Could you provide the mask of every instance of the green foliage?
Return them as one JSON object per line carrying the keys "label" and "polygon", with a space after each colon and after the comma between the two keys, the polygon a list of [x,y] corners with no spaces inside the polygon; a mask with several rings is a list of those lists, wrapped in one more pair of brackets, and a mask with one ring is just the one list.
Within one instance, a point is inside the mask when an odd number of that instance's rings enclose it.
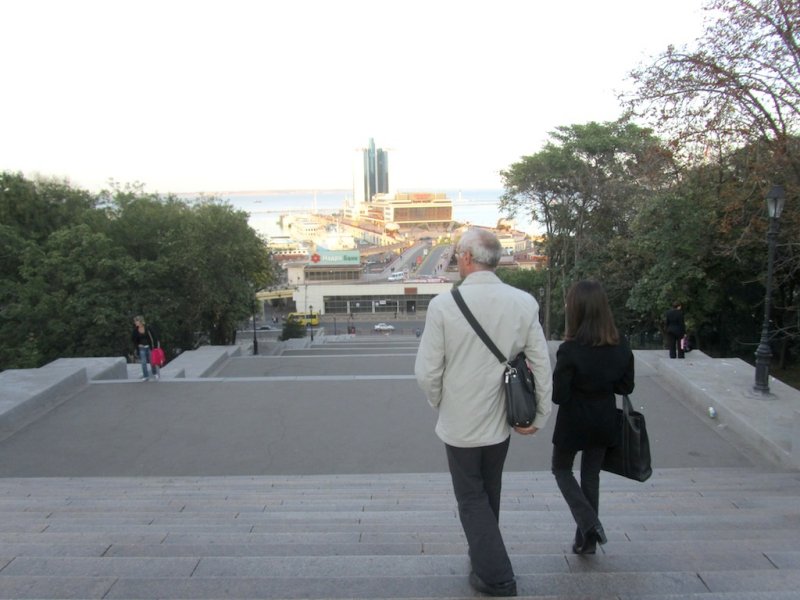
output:
{"label": "green foliage", "polygon": [[800,257],[794,241],[800,236],[800,100],[800,50],[795,40],[798,14],[796,0],[711,0],[709,26],[693,48],[669,48],[651,63],[631,73],[636,89],[627,99],[630,115],[644,116],[668,138],[667,144],[658,140],[649,129],[637,127],[627,118],[614,123],[575,125],[557,128],[540,152],[525,157],[501,173],[506,190],[501,205],[505,211],[528,213],[544,226],[549,267],[547,274],[554,300],[575,279],[590,277],[603,281],[620,328],[627,333],[652,332],[660,327],[664,312],[676,299],[684,303],[688,324],[704,351],[719,355],[737,355],[750,359],[760,336],[767,252],[764,196],[773,183],[784,184],[788,198],[780,223],[774,272],[775,290],[770,317],[774,351],[784,366],[800,352],[800,332],[797,308],[800,294]]}
{"label": "green foliage", "polygon": [[42,179],[34,182],[27,180],[20,174],[0,172],[0,223],[13,229],[23,239],[40,242],[62,227],[95,219],[93,212],[97,201],[87,192],[73,188],[65,181]]}
{"label": "green foliage", "polygon": [[19,175],[2,173],[0,191],[0,251],[3,257],[0,275],[0,369],[39,366],[62,356],[102,356],[131,354],[132,315],[141,314],[159,331],[168,356],[196,346],[198,338],[208,337],[213,344],[233,343],[236,323],[249,316],[255,292],[269,283],[273,275],[269,254],[258,235],[248,227],[246,214],[220,202],[207,199],[193,206],[173,197],[161,198],[143,193],[138,187],[101,193],[97,198],[59,182],[27,181]]}
{"label": "green foliage", "polygon": [[284,323],[281,335],[279,336],[279,340],[284,341],[290,339],[306,337],[306,327],[298,322],[293,320],[286,320]]}
{"label": "green foliage", "polygon": [[749,359],[757,341],[763,292],[766,226],[764,196],[773,183],[784,184],[787,194],[786,210],[780,221],[780,236],[774,273],[776,292],[770,316],[782,364],[800,351],[800,331],[797,308],[800,285],[800,255],[792,243],[800,234],[800,211],[797,204],[800,178],[800,47],[797,43],[798,9],[797,0],[710,0],[707,4],[709,16],[704,33],[690,45],[669,48],[631,73],[634,87],[624,99],[631,110],[648,119],[668,139],[671,147],[692,169],[690,175],[701,175],[700,185],[715,202],[719,218],[709,233],[715,236],[713,254],[722,260],[707,261],[702,267],[712,284],[695,286],[699,295],[712,302],[697,326],[714,336],[722,353],[734,351]]}
{"label": "green foliage", "polygon": [[542,295],[541,291],[546,284],[546,274],[542,271],[498,268],[496,274],[504,283],[525,291],[534,296],[541,305],[542,302],[540,296]]}
{"label": "green foliage", "polygon": [[550,134],[551,139],[539,153],[524,157],[501,174],[506,190],[500,205],[510,213],[522,210],[544,225],[548,240],[546,247],[550,265],[572,278],[583,278],[591,267],[592,254],[602,250],[612,238],[628,236],[630,220],[643,196],[668,184],[671,165],[670,157],[650,131],[623,120],[603,124],[593,123],[558,128]]}
{"label": "green foliage", "polygon": [[544,246],[550,269],[544,287],[550,290],[549,322],[545,324],[546,333],[561,330],[563,322],[563,304],[566,291],[572,282],[584,278],[608,279],[613,274],[614,285],[609,291],[621,308],[619,318],[623,324],[631,320],[624,310],[626,296],[622,288],[618,294],[616,284],[630,285],[626,254],[632,220],[647,197],[670,185],[674,168],[670,154],[650,130],[637,126],[625,118],[614,122],[579,124],[558,128],[550,134],[551,139],[540,152],[523,158],[501,174],[506,190],[500,204],[508,212],[524,211],[544,225],[546,237]]}

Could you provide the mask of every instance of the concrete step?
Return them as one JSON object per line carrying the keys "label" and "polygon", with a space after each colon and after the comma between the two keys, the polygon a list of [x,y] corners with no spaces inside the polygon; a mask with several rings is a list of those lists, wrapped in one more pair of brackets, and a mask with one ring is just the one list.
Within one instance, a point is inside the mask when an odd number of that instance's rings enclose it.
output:
{"label": "concrete step", "polygon": [[[454,598],[475,596],[466,579],[470,568],[448,474],[138,478],[0,478],[0,598]],[[594,557],[578,557],[569,552],[574,524],[549,472],[506,473],[501,523],[523,597],[538,598],[746,599],[797,600],[800,583],[800,473],[729,467],[725,469],[660,469],[644,484],[602,474],[601,514],[610,542]]]}

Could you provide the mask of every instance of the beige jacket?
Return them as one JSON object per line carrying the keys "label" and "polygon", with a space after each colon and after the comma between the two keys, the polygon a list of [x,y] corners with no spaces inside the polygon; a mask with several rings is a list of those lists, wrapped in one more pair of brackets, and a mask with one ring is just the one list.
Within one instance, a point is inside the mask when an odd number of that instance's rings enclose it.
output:
{"label": "beige jacket", "polygon": [[[415,365],[415,375],[431,406],[439,412],[436,434],[447,444],[458,447],[473,447],[497,444],[509,437],[502,379],[504,367],[474,331],[459,309],[450,293],[442,293],[430,302]],[[538,304],[530,294],[505,284],[491,271],[478,271],[467,276],[459,288],[466,304],[497,347],[509,358],[524,350],[534,375],[537,399],[537,416],[533,424],[540,429],[544,426],[551,411],[552,377],[548,349],[538,318]]]}

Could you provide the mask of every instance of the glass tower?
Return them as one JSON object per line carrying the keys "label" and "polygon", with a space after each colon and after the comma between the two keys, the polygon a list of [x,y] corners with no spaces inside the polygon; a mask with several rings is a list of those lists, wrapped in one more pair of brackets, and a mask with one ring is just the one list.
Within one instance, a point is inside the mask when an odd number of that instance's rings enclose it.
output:
{"label": "glass tower", "polygon": [[389,188],[388,181],[388,152],[380,148],[376,149],[374,139],[370,137],[369,146],[363,151],[364,163],[364,198],[366,202],[371,202],[375,194],[382,193],[388,193]]}

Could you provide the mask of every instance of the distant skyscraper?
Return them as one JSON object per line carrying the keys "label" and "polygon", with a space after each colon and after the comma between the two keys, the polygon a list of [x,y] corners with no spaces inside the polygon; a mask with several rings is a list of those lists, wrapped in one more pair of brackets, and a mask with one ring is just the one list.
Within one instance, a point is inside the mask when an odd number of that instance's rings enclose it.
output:
{"label": "distant skyscraper", "polygon": [[370,138],[369,147],[363,150],[364,168],[364,201],[371,202],[375,194],[382,193],[388,193],[389,188],[388,179],[388,152],[380,148],[376,149],[374,139]]}

